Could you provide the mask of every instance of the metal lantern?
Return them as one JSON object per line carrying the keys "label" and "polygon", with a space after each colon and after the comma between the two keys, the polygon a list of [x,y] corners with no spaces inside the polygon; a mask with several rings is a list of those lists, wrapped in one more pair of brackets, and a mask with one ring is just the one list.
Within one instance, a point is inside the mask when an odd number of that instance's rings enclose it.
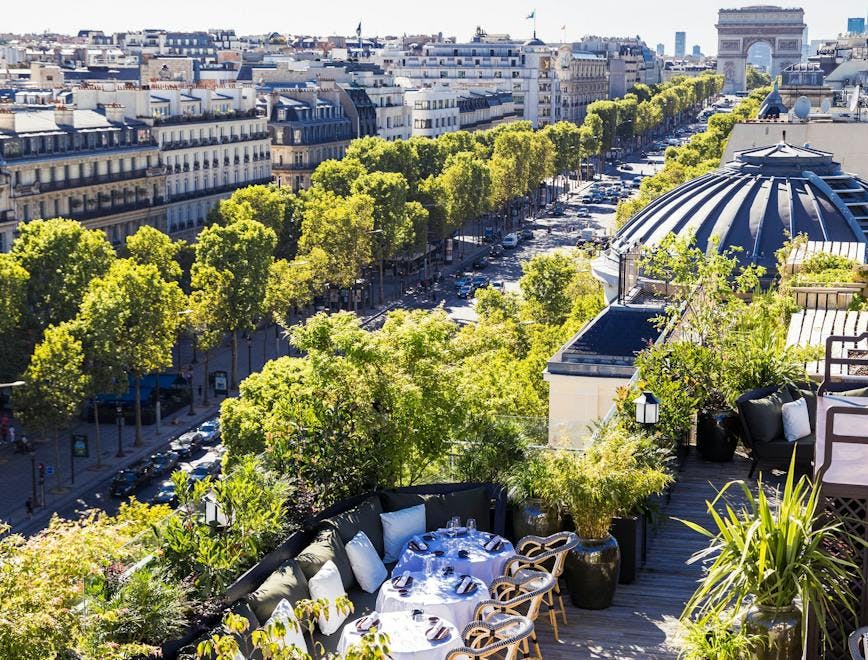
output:
{"label": "metal lantern", "polygon": [[204,496],[205,514],[205,522],[210,526],[217,528],[225,528],[229,523],[229,519],[218,501],[215,493],[212,491]]}
{"label": "metal lantern", "polygon": [[645,391],[634,400],[636,408],[636,421],[641,424],[646,425],[652,425],[657,423],[659,419],[659,401],[651,392]]}

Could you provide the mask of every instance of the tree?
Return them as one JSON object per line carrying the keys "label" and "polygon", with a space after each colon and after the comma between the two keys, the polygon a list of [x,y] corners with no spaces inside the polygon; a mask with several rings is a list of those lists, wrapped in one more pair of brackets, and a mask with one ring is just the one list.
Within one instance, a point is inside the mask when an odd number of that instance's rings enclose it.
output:
{"label": "tree", "polygon": [[513,198],[528,192],[530,181],[531,136],[528,131],[504,131],[495,139],[493,153],[489,164],[491,172],[491,195],[493,204],[504,204]]}
{"label": "tree", "polygon": [[23,267],[9,254],[0,254],[0,335],[4,335],[17,327],[24,316],[27,299],[28,283],[30,276],[27,270]]}
{"label": "tree", "polygon": [[519,282],[522,293],[530,308],[532,317],[539,322],[553,324],[562,324],[570,312],[573,302],[569,292],[569,285],[577,274],[576,262],[562,251],[553,253],[537,255],[523,265],[523,274]]}
{"label": "tree", "polygon": [[392,259],[406,247],[415,243],[414,227],[406,211],[409,192],[407,181],[402,174],[391,172],[374,172],[361,176],[352,186],[353,195],[359,194],[369,196],[373,202],[373,220],[374,224],[372,242],[373,259],[379,264],[379,293],[380,303],[384,302],[384,264],[387,259]]}
{"label": "tree", "polygon": [[220,224],[227,224],[240,220],[255,220],[273,231],[278,240],[274,249],[275,254],[285,258],[293,256],[296,248],[298,233],[294,217],[296,197],[287,188],[279,188],[273,185],[255,185],[237,189],[228,200],[219,203]]}
{"label": "tree", "polygon": [[71,321],[46,328],[41,342],[34,348],[29,364],[22,377],[25,383],[19,390],[17,402],[24,425],[32,431],[44,437],[51,434],[53,440],[55,459],[56,489],[61,489],[59,430],[69,424],[75,416],[87,391],[89,377],[84,371],[84,354],[81,343],[72,332]]}
{"label": "tree", "polygon": [[750,64],[746,66],[745,79],[745,86],[748,91],[761,87],[767,86],[771,84],[771,78],[768,73],[760,71],[754,66]]}
{"label": "tree", "polygon": [[91,330],[95,348],[101,356],[113,356],[133,378],[135,391],[135,446],[141,446],[141,376],[171,363],[171,352],[182,320],[180,314],[185,307],[185,297],[177,283],[164,281],[155,265],[139,265],[130,260],[117,260],[104,277],[93,280],[84,298],[81,314],[82,322]]}
{"label": "tree", "polygon": [[60,218],[47,220],[35,220],[19,225],[19,235],[12,245],[11,253],[15,259],[30,275],[28,282],[27,293],[30,322],[37,330],[72,319],[78,312],[82,298],[91,280],[105,274],[116,256],[103,231],[86,229],[77,221]]}
{"label": "tree", "polygon": [[618,105],[616,101],[608,100],[599,100],[588,105],[587,112],[587,117],[594,116],[599,117],[601,121],[600,146],[600,153],[604,155],[609,152],[613,145],[616,135],[618,124]]}
{"label": "tree", "polygon": [[283,260],[276,260],[271,265],[266,289],[265,308],[271,315],[274,322],[284,328],[287,326],[287,319],[293,310],[302,308],[312,303],[317,293],[321,291],[326,282],[328,271],[328,256],[320,247],[314,247],[305,255],[291,261]]}
{"label": "tree", "polygon": [[[199,263],[194,265],[191,279],[192,289],[189,300],[191,311],[187,318],[188,325],[196,338],[198,348],[203,352],[206,377],[210,372],[209,366],[211,351],[219,345],[223,337],[229,330],[228,312],[229,306],[228,302],[232,294],[232,274],[218,270],[212,266]],[[205,382],[203,404],[208,406],[208,397],[209,383]]]}
{"label": "tree", "polygon": [[409,140],[402,140],[388,141],[379,137],[368,136],[352,141],[344,157],[354,158],[360,161],[368,173],[381,172],[398,173],[404,175],[410,190],[414,190],[417,182],[416,167],[416,153]]}
{"label": "tree", "polygon": [[196,247],[196,261],[193,268],[209,266],[230,277],[231,283],[221,301],[225,306],[223,314],[232,341],[231,389],[237,385],[237,366],[238,330],[252,331],[256,326],[257,320],[262,316],[266,285],[276,243],[275,233],[269,228],[254,220],[242,219],[223,226],[217,225],[205,228],[200,234]]}
{"label": "tree", "polygon": [[311,175],[311,184],[342,197],[350,196],[353,183],[361,176],[368,173],[363,164],[357,159],[350,157],[345,157],[340,160],[329,159],[320,163]]}
{"label": "tree", "polygon": [[466,222],[477,217],[486,210],[490,194],[491,180],[490,172],[486,164],[470,152],[460,152],[449,157],[439,180],[445,196],[445,208],[447,224],[447,234],[462,226]]}
{"label": "tree", "polygon": [[411,178],[416,181],[437,175],[442,171],[447,154],[445,151],[445,145],[436,139],[425,137],[414,136],[409,139],[409,143],[413,150],[414,158],[416,169]]}
{"label": "tree", "polygon": [[176,259],[178,254],[183,247],[183,242],[174,242],[164,233],[150,226],[142,225],[135,233],[127,237],[126,246],[130,259],[141,265],[150,264],[156,266],[161,276],[168,281],[178,281],[183,271]]}
{"label": "tree", "polygon": [[554,124],[549,124],[540,131],[544,135],[551,141],[555,151],[554,169],[557,174],[564,174],[578,168],[581,148],[581,129],[571,122],[561,121]]}
{"label": "tree", "polygon": [[328,257],[327,278],[330,283],[343,287],[351,287],[363,269],[371,263],[371,233],[373,229],[373,199],[367,195],[353,195],[345,199],[321,190],[311,189],[306,193],[302,221],[302,229],[299,244],[299,257],[304,258],[315,249],[320,248]]}

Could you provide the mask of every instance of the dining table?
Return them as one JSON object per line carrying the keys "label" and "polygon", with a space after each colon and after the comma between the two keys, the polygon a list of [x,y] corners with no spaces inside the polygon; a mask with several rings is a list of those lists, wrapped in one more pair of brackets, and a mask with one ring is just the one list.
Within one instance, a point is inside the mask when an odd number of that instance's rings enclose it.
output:
{"label": "dining table", "polygon": [[[490,533],[462,528],[456,530],[442,529],[416,536],[405,544],[392,573],[395,577],[407,571],[417,572],[426,570],[426,564],[446,562],[459,574],[467,574],[480,579],[488,586],[496,577],[501,576],[507,560],[515,554],[515,549],[509,540]],[[485,545],[496,538],[500,543],[494,551],[486,550]]]}
{"label": "dining table", "polygon": [[407,588],[401,588],[399,581],[403,575],[385,581],[379,590],[376,602],[376,611],[381,613],[402,612],[420,610],[427,616],[435,616],[451,622],[461,630],[474,619],[476,607],[481,602],[490,598],[488,588],[480,578],[467,576],[475,586],[467,593],[459,593],[457,588],[464,576],[455,571],[445,574],[441,569],[432,574],[421,572],[408,572],[404,574],[412,580]]}
{"label": "dining table", "polygon": [[[388,636],[389,656],[394,660],[444,660],[450,651],[462,645],[460,632],[452,622],[442,618],[434,619],[432,615],[414,615],[409,611],[376,613],[377,620],[376,629]],[[345,625],[338,644],[338,653],[342,658],[352,645],[358,643],[367,631],[363,626],[360,630],[359,624],[367,618],[363,617],[350,622]],[[426,632],[436,625],[442,625],[446,630],[438,640],[428,640]]]}

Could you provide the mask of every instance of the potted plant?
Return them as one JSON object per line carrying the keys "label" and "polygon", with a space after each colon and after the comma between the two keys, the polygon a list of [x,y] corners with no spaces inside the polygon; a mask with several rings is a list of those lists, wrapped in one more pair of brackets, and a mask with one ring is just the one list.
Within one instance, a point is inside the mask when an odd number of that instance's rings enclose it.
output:
{"label": "potted plant", "polygon": [[512,515],[513,531],[516,539],[531,535],[545,537],[561,530],[561,517],[557,502],[549,499],[546,485],[550,477],[547,468],[547,463],[537,454],[513,465],[505,479],[508,495],[512,505]]}
{"label": "potted plant", "polygon": [[697,449],[703,459],[713,462],[731,462],[740,437],[740,428],[737,414],[728,404],[724,395],[718,390],[712,390],[704,403],[700,408],[697,415],[696,438]]}
{"label": "potted plant", "polygon": [[750,633],[743,627],[734,626],[726,620],[713,616],[708,616],[698,621],[692,622],[685,622],[685,632],[681,641],[681,660],[729,660],[748,657],[753,646],[757,641],[756,636]]}
{"label": "potted plant", "polygon": [[[854,598],[851,586],[857,568],[847,557],[831,554],[829,547],[864,546],[863,541],[846,531],[841,520],[821,518],[819,488],[805,476],[794,484],[795,452],[778,504],[770,502],[759,479],[756,496],[744,481],[735,481],[727,483],[708,507],[716,526],[715,532],[689,521],[683,521],[687,526],[709,538],[709,546],[692,557],[691,562],[714,558],[701,584],[685,607],[683,618],[689,620],[692,615],[722,617],[732,622],[742,619],[746,631],[759,637],[750,657],[759,660],[797,660],[802,657],[802,643],[808,607],[821,631],[827,635],[827,619],[831,602],[842,603],[855,616],[852,607]],[[727,503],[725,516],[718,514],[715,508],[733,486],[741,490],[745,503],[737,510]]]}
{"label": "potted plant", "polygon": [[572,602],[578,607],[588,609],[603,609],[610,606],[613,600],[620,569],[620,555],[618,543],[610,532],[613,520],[619,512],[631,510],[642,500],[665,487],[670,478],[664,471],[646,466],[637,459],[637,442],[603,439],[590,447],[582,454],[570,451],[561,451],[545,456],[550,477],[547,487],[550,499],[559,502],[565,511],[571,515],[580,543],[567,557],[565,573]]}

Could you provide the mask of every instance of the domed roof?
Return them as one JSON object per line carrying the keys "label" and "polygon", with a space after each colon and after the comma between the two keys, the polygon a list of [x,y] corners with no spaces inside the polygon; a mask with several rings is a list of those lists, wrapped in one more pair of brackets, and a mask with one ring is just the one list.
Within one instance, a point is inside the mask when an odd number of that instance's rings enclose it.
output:
{"label": "domed roof", "polygon": [[523,43],[524,46],[543,46],[546,44],[535,36]]}
{"label": "domed roof", "polygon": [[776,264],[775,253],[789,237],[802,233],[816,241],[868,242],[868,184],[842,171],[830,153],[782,143],[776,145],[749,149],[737,153],[736,159],[711,172],[683,184],[658,198],[630,219],[615,236],[611,248],[622,253],[638,245],[655,245],[671,232],[684,236],[694,233],[698,248],[707,249],[713,236],[717,238],[719,251],[734,245],[743,249],[738,258],[745,263],[756,263],[774,271]]}

